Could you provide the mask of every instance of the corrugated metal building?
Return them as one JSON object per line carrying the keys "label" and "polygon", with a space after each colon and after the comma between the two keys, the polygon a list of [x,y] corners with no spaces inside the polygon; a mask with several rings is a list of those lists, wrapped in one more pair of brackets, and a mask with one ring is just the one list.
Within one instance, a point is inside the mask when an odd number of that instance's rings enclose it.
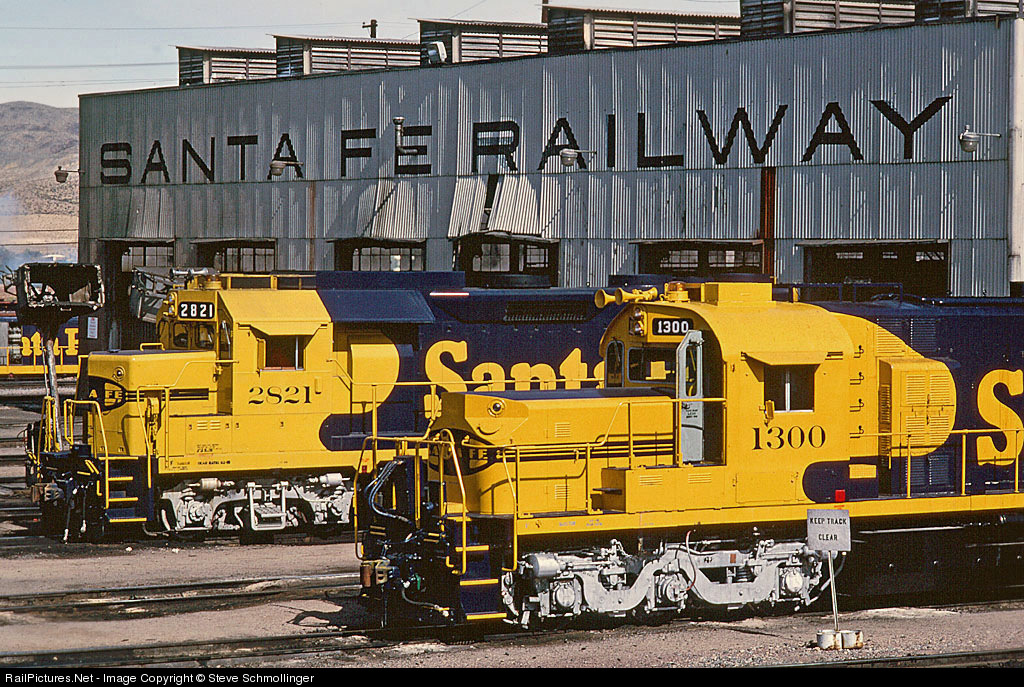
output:
{"label": "corrugated metal building", "polygon": [[[123,260],[240,269],[468,269],[490,284],[489,274],[521,275],[569,286],[604,284],[611,274],[644,271],[690,274],[742,271],[767,272],[786,282],[898,277],[923,293],[1005,295],[1024,280],[1019,257],[1024,241],[1024,19],[1001,16],[743,40],[739,39],[379,71],[367,71],[83,96],[81,100],[81,166],[80,255],[116,270]],[[972,154],[960,148],[964,127],[985,134]]]}

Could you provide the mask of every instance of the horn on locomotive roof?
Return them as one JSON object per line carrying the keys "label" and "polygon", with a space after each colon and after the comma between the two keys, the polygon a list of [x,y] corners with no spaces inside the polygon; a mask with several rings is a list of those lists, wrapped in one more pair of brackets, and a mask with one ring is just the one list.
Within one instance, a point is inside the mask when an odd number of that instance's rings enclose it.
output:
{"label": "horn on locomotive roof", "polygon": [[615,291],[615,302],[620,305],[630,302],[643,301],[649,301],[657,299],[659,294],[657,288],[653,288],[644,291],[636,290],[628,292],[620,288]]}

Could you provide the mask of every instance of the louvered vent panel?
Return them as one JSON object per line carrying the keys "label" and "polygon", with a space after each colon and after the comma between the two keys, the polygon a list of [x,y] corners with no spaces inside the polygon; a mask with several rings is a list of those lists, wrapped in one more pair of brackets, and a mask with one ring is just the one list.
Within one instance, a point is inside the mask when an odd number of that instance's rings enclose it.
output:
{"label": "louvered vent panel", "polygon": [[277,72],[277,76],[281,77],[298,76],[303,74],[303,45],[300,41],[295,41],[279,38],[277,42],[277,53],[276,58]]}
{"label": "louvered vent panel", "polygon": [[876,329],[876,352],[879,357],[889,357],[902,355],[905,349],[905,343],[899,338],[883,328]]}

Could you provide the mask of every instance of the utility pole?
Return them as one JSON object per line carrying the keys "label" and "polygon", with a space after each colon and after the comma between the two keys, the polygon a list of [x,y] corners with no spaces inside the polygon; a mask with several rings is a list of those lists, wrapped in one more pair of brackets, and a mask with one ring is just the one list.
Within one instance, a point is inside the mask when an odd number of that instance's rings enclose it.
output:
{"label": "utility pole", "polygon": [[362,28],[369,29],[370,33],[370,38],[377,38],[377,30],[378,22],[376,19],[372,19],[367,23],[363,24]]}

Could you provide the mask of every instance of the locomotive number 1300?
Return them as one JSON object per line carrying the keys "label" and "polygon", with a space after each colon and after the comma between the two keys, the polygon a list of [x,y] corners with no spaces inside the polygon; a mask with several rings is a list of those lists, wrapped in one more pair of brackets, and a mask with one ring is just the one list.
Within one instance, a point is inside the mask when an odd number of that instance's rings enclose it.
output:
{"label": "locomotive number 1300", "polygon": [[815,425],[807,429],[797,426],[792,427],[787,430],[779,426],[764,428],[754,427],[754,450],[769,449],[777,450],[786,447],[798,449],[808,446],[815,448],[820,448],[824,445],[826,438],[826,433],[823,427],[819,425]]}

